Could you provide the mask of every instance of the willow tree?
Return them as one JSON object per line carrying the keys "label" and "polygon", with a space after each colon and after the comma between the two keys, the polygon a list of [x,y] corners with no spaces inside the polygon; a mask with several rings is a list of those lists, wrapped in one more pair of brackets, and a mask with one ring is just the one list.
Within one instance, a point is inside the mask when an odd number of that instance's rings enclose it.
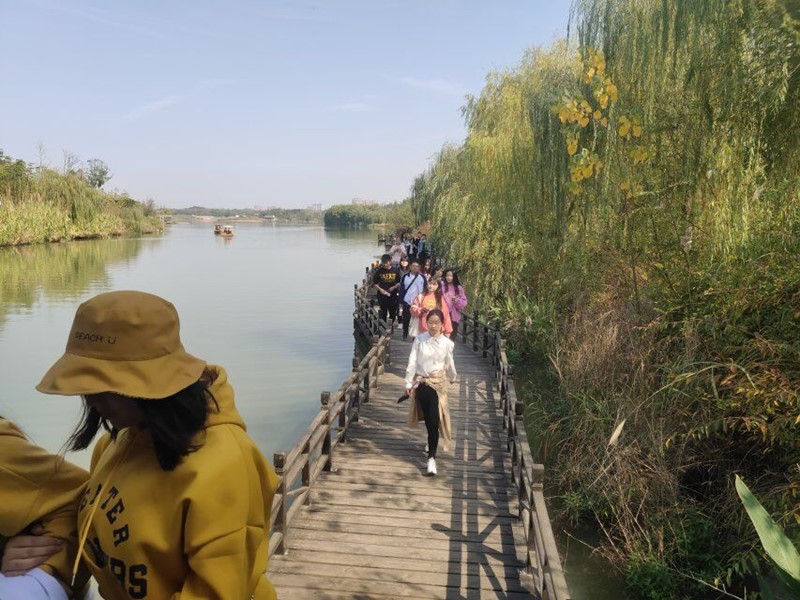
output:
{"label": "willow tree", "polygon": [[[796,259],[800,249],[800,32],[796,5],[788,0],[579,0],[574,7],[575,40],[528,53],[517,68],[490,74],[480,96],[469,99],[464,109],[468,135],[461,146],[445,148],[413,186],[419,218],[431,218],[437,246],[466,272],[476,303],[504,320],[507,332],[521,348],[536,346],[548,354],[562,383],[563,402],[546,415],[559,445],[555,473],[576,519],[590,513],[608,535],[607,553],[626,565],[632,584],[649,597],[678,597],[730,581],[759,567],[733,488],[731,472],[745,472],[783,525],[792,525],[800,492],[800,346],[800,271]],[[615,451],[606,448],[614,430]]]}

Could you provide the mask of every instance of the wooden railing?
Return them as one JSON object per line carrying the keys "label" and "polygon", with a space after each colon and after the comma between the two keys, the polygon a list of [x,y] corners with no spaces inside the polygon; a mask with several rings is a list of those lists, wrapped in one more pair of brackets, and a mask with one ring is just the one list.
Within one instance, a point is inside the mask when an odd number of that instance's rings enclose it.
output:
{"label": "wooden railing", "polygon": [[357,285],[354,320],[371,332],[373,343],[371,348],[361,360],[353,359],[353,372],[334,394],[325,391],[320,394],[320,410],[289,453],[274,453],[274,467],[281,480],[273,501],[270,525],[269,557],[276,553],[285,553],[287,533],[299,509],[309,503],[312,487],[322,472],[334,469],[336,447],[346,441],[350,425],[358,420],[361,405],[369,402],[371,391],[377,387],[379,378],[389,360],[389,346],[390,336],[385,322],[379,321],[376,311],[367,300],[367,290],[359,290]]}
{"label": "wooden railing", "polygon": [[378,264],[373,262],[372,266],[366,267],[364,278],[360,284],[354,284],[354,326],[359,329],[364,338],[374,343],[378,339],[387,333],[390,329],[385,321],[380,320],[378,311],[374,307],[375,292],[371,286],[372,275]]}
{"label": "wooden railing", "polygon": [[517,398],[511,367],[506,354],[505,343],[498,325],[481,320],[478,313],[463,313],[461,324],[457,336],[465,345],[471,345],[473,351],[481,353],[483,357],[491,359],[495,367],[503,410],[503,426],[506,433],[505,448],[511,453],[512,463],[511,477],[517,491],[519,503],[519,517],[522,522],[526,545],[527,564],[537,592],[543,600],[566,600],[570,598],[543,492],[544,466],[534,462],[524,423],[524,403]]}

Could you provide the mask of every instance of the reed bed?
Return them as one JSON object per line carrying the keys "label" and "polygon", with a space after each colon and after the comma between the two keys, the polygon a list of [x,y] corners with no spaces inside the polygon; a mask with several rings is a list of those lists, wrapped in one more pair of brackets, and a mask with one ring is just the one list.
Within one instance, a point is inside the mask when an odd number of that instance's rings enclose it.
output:
{"label": "reed bed", "polygon": [[[124,195],[109,194],[91,186],[78,174],[63,175],[50,170],[24,173],[13,180],[13,185],[3,178],[3,166],[0,162],[0,246],[66,241],[76,239],[95,238],[158,232],[162,227],[157,218],[146,215],[141,204]],[[21,176],[24,184],[18,183]]]}

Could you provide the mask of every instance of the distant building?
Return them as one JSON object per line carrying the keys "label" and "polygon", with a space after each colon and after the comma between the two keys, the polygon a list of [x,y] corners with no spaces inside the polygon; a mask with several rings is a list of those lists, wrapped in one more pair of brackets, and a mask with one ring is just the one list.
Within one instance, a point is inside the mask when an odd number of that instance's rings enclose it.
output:
{"label": "distant building", "polygon": [[371,206],[376,204],[376,202],[370,200],[359,198],[353,198],[351,202],[354,205]]}
{"label": "distant building", "polygon": [[316,203],[318,204],[312,204],[306,209],[312,211],[317,212],[322,212],[322,204],[320,203]]}

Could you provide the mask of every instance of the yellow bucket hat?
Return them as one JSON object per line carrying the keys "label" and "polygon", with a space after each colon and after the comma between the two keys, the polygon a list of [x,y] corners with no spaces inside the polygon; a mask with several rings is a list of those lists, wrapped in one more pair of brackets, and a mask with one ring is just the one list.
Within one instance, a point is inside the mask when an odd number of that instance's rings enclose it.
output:
{"label": "yellow bucket hat", "polygon": [[205,362],[187,353],[179,338],[179,316],[174,306],[163,298],[139,291],[117,291],[98,295],[81,304],[76,313],[64,354],[48,371],[36,387],[41,393],[61,395],[84,395],[111,392],[142,399],[161,399],[174,394],[199,380],[206,366]]}

